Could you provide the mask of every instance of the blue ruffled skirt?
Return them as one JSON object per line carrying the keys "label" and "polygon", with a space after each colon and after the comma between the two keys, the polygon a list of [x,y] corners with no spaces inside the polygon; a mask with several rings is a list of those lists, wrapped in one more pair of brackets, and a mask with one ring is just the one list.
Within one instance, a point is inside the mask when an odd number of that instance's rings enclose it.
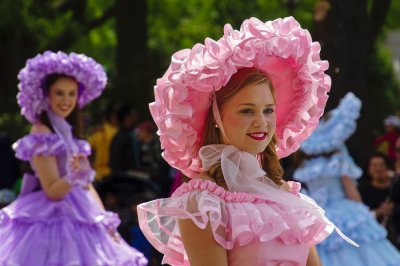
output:
{"label": "blue ruffled skirt", "polygon": [[337,234],[332,234],[324,241],[317,246],[318,253],[324,266],[342,266],[346,265],[357,266],[400,266],[400,253],[386,238],[386,231],[376,220],[369,211],[367,207],[360,203],[343,198],[328,202],[324,208],[326,215],[335,225],[341,229],[343,233],[359,244],[359,248],[350,245],[346,242]]}

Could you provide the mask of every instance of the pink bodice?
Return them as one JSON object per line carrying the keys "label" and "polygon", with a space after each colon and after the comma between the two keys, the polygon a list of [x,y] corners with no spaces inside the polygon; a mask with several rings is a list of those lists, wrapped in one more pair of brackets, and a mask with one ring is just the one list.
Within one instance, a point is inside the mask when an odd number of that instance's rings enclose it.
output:
{"label": "pink bodice", "polygon": [[[138,205],[138,212],[141,229],[153,246],[165,255],[163,262],[172,265],[190,265],[184,248],[179,230],[178,219],[190,219],[200,228],[205,228],[210,223],[215,240],[227,250],[229,265],[238,265],[301,266],[306,264],[309,247],[321,241],[331,233],[334,227],[328,221],[314,216],[307,209],[289,207],[277,202],[269,201],[254,194],[242,192],[230,192],[225,190],[211,181],[199,179],[194,179],[180,186],[170,198],[156,200]],[[285,194],[299,196],[297,188],[290,192],[281,191]]]}

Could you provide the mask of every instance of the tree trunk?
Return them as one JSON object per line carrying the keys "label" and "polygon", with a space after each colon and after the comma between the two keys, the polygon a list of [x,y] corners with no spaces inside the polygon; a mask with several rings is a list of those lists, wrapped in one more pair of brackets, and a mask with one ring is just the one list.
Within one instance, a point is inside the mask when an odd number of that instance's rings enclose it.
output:
{"label": "tree trunk", "polygon": [[[382,28],[391,0],[378,1],[374,1],[373,7],[371,13],[374,17],[368,16],[367,5],[367,0],[350,1],[338,0],[330,0],[329,2],[331,7],[325,20],[314,22],[314,39],[321,42],[322,50],[322,58],[328,60],[330,65],[328,73],[332,79],[332,86],[326,112],[337,106],[340,100],[347,92],[351,91],[362,100],[362,108],[361,115],[358,121],[358,129],[348,142],[349,149],[358,163],[364,162],[369,151],[372,151],[373,128],[382,124],[381,116],[377,113],[384,111],[387,101],[385,97],[384,88],[372,88],[370,84],[374,74],[371,70],[371,61],[377,37]],[[377,106],[382,106],[383,109],[377,109]]]}
{"label": "tree trunk", "polygon": [[152,91],[149,85],[148,64],[147,31],[147,0],[141,0],[133,1],[131,0],[116,0],[116,26],[117,36],[116,65],[117,73],[115,85],[115,92],[118,99],[126,102],[135,104],[143,116],[148,116],[148,105]]}

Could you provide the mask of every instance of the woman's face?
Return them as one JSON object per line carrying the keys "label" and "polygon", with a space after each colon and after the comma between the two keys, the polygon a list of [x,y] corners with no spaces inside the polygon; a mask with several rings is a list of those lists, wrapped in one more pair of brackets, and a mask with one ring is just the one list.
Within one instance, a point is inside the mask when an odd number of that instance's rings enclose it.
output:
{"label": "woman's face", "polygon": [[221,117],[223,126],[228,139],[223,137],[222,144],[231,144],[237,147],[241,150],[254,154],[254,155],[263,152],[271,140],[275,131],[276,123],[275,102],[270,88],[268,84],[263,82],[256,85],[250,85],[243,88],[233,96],[222,106],[221,113]]}
{"label": "woman's face", "polygon": [[76,105],[78,96],[78,84],[73,78],[63,77],[56,80],[49,88],[49,92],[50,106],[53,112],[62,117],[66,118],[74,109]]}
{"label": "woman's face", "polygon": [[369,165],[368,172],[369,170],[369,175],[374,179],[383,179],[388,177],[388,169],[387,167],[384,159],[380,157],[372,157],[370,160]]}

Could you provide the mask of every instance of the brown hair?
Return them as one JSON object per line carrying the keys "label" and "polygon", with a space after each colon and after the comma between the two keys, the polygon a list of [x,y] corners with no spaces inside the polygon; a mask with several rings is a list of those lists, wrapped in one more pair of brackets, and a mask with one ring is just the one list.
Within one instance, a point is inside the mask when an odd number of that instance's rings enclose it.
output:
{"label": "brown hair", "polygon": [[[76,105],[72,112],[66,118],[66,119],[72,127],[72,132],[75,138],[82,138],[83,136],[83,121],[81,112],[78,106],[78,104],[76,104]],[[51,85],[55,83],[58,79],[63,78],[69,78],[77,82],[79,88],[79,84],[74,77],[69,76],[64,74],[54,73],[56,74],[51,74],[47,76],[44,82],[44,90],[47,97],[48,97],[50,88]],[[40,122],[50,128],[53,133],[55,131],[54,130],[50,122],[46,111],[44,111],[40,114],[39,118]]]}
{"label": "brown hair", "polygon": [[[243,88],[252,85],[256,85],[260,83],[266,83],[270,87],[274,96],[273,84],[267,74],[260,70],[253,68],[243,68],[233,75],[226,86],[215,92],[219,110],[221,110],[224,104],[239,91]],[[275,134],[274,134],[271,141],[263,152],[258,155],[261,165],[261,166],[268,176],[275,184],[280,185],[282,184],[283,169],[279,161],[276,151],[277,139]],[[214,126],[215,124],[212,108],[211,106],[207,115],[205,123],[205,127],[202,146],[213,144],[220,144],[222,139],[219,129]],[[221,170],[221,164],[212,166],[208,173],[211,177],[215,179],[216,183],[221,186],[226,187],[226,183]]]}

